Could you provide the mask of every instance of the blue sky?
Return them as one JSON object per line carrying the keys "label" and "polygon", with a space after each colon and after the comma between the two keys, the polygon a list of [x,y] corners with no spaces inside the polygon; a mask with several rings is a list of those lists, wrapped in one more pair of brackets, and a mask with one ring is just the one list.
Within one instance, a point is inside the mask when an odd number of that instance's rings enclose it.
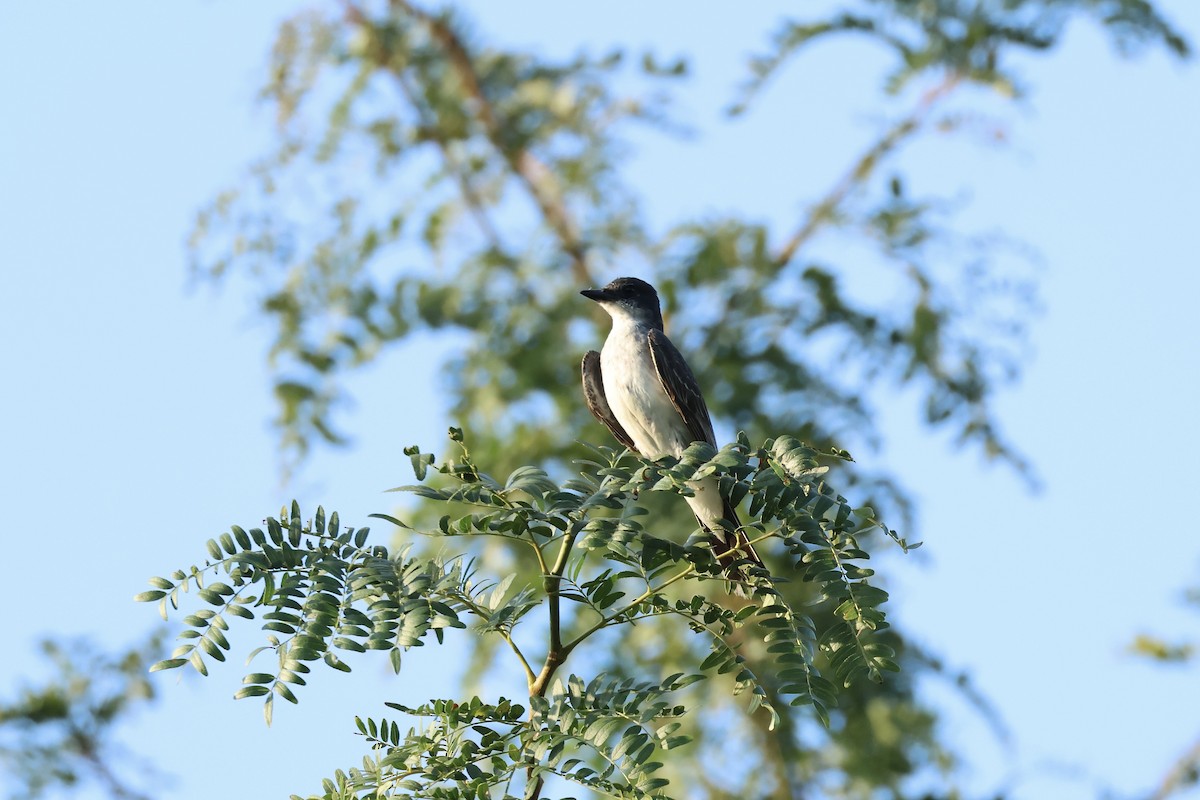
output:
{"label": "blue sky", "polygon": [[[997,150],[939,140],[906,156],[928,189],[970,193],[959,220],[970,230],[1004,229],[1040,252],[1042,312],[1032,331],[1032,358],[1022,381],[1005,391],[998,406],[1008,434],[1030,456],[1045,487],[1040,492],[914,424],[914,398],[900,396],[886,414],[890,448],[857,456],[902,472],[919,497],[925,558],[888,561],[894,572],[890,613],[953,666],[967,670],[1013,731],[1015,748],[1005,752],[945,685],[926,689],[947,706],[946,735],[970,756],[972,786],[1009,788],[1017,798],[1084,798],[1106,785],[1128,794],[1147,789],[1200,733],[1199,671],[1153,668],[1125,654],[1135,633],[1194,634],[1198,619],[1180,604],[1180,591],[1200,577],[1200,551],[1188,512],[1199,482],[1200,346],[1193,311],[1200,287],[1195,241],[1200,212],[1200,71],[1159,54],[1122,61],[1089,26],[1075,25],[1060,52],[1023,62],[1032,95],[1005,118],[1013,143]],[[42,634],[87,635],[114,647],[134,641],[154,620],[152,609],[129,602],[147,579],[200,558],[203,540],[235,522],[255,521],[293,496],[360,520],[390,504],[380,491],[408,479],[403,444],[440,447],[446,420],[434,403],[399,401],[399,380],[436,397],[435,370],[418,358],[390,358],[352,380],[359,402],[346,422],[358,440],[351,450],[319,453],[289,487],[280,485],[264,360],[268,337],[236,280],[220,292],[188,282],[183,243],[194,212],[270,142],[271,117],[252,103],[276,22],[297,3],[141,2],[120,5],[6,4],[0,20],[0,284],[6,302],[0,321],[5,397],[0,418],[0,490],[16,547],[0,564],[0,617],[10,649],[0,666],[0,691],[7,693],[38,668],[31,646]],[[655,222],[736,207],[782,221],[829,178],[803,153],[853,145],[876,97],[873,71],[849,57],[803,60],[768,91],[761,115],[729,126],[714,124],[746,53],[760,47],[781,3],[678,25],[682,3],[658,5],[630,26],[631,4],[578,7],[540,2],[473,4],[481,34],[555,53],[614,41],[696,56],[696,77],[679,110],[715,133],[692,143],[640,138],[629,168]],[[355,764],[361,754],[351,715],[380,712],[382,699],[414,701],[448,691],[452,650],[412,652],[398,681],[364,660],[352,678],[319,673],[298,708],[279,708],[273,728],[263,728],[258,703],[231,700],[242,674],[234,664],[203,681],[161,675],[163,701],[123,731],[128,745],[172,777],[163,798],[207,797],[218,782],[236,780],[244,797],[311,791],[332,769]],[[1200,40],[1200,4],[1177,0],[1162,5],[1194,40]],[[741,176],[769,170],[782,175],[775,197]],[[680,179],[701,156],[711,167],[702,186]],[[762,156],[790,149],[798,155],[785,169]],[[246,631],[233,642],[243,653],[258,642]]]}

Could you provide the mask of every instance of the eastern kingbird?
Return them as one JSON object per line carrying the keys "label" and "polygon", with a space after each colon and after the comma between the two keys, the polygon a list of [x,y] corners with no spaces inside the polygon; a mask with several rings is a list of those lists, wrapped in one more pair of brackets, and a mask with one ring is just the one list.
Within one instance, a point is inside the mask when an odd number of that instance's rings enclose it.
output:
{"label": "eastern kingbird", "polygon": [[[604,288],[583,290],[580,294],[599,303],[612,318],[612,328],[600,352],[589,351],[582,360],[582,381],[586,402],[593,415],[608,428],[620,443],[650,460],[668,455],[678,457],[694,440],[716,445],[711,419],[694,374],[665,333],[658,295],[652,285],[633,277],[615,279]],[[716,557],[732,581],[745,581],[740,562],[763,563],[742,530],[734,506],[720,494],[716,479],[711,477],[690,484],[696,495],[686,499],[701,526],[710,533]]]}

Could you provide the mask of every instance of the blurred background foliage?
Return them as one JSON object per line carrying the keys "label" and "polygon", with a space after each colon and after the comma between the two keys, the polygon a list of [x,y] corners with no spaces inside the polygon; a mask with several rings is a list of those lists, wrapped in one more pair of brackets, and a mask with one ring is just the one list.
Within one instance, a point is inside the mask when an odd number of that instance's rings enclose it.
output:
{"label": "blurred background foliage", "polygon": [[[994,409],[996,391],[1019,376],[1037,303],[1035,257],[1000,233],[956,228],[957,198],[929,194],[903,155],[914,142],[958,135],[988,146],[1006,136],[997,115],[1035,79],[1021,54],[1052,52],[1072,23],[1099,26],[1122,55],[1157,47],[1186,58],[1190,46],[1149,0],[850,0],[779,20],[738,77],[723,118],[702,123],[677,118],[671,98],[693,69],[686,55],[634,52],[620,45],[558,61],[532,51],[499,48],[454,4],[328,1],[297,12],[280,27],[261,97],[276,119],[276,146],[199,213],[189,246],[196,276],[250,287],[275,335],[270,358],[284,461],[294,467],[316,443],[347,443],[349,376],[376,361],[395,372],[397,391],[407,391],[401,344],[416,342],[445,353],[443,386],[429,398],[465,429],[476,461],[499,475],[525,463],[565,472],[580,440],[607,441],[580,399],[578,358],[603,340],[607,320],[576,293],[626,273],[653,281],[665,301],[668,328],[704,385],[722,439],[744,429],[754,440],[789,432],[820,447],[867,451],[886,439],[880,413],[902,392],[919,395],[924,422],[1035,481],[1033,469],[1005,436]],[[800,709],[773,736],[713,684],[688,762],[667,765],[680,797],[956,797],[957,754],[938,729],[936,710],[915,694],[917,680],[942,677],[970,694],[969,684],[893,629],[885,633],[904,670],[883,685],[851,688],[827,731]],[[794,223],[781,227],[734,214],[651,222],[625,168],[639,135],[696,139],[780,99],[761,91],[807,47],[851,37],[881,53],[876,115],[861,122],[868,142],[829,185],[815,186],[794,175],[744,175],[749,182],[793,183]],[[52,779],[70,784],[89,774],[117,798],[142,796],[97,768],[115,755],[105,744],[108,721],[153,695],[131,667],[52,647],[59,675],[0,711],[6,760],[39,767],[20,771],[31,796]],[[699,662],[697,655],[653,625],[642,625],[595,657],[592,668],[648,675]],[[916,540],[903,476],[850,467],[839,477],[858,503],[870,503]],[[678,507],[662,509],[660,535],[683,534],[691,522]],[[117,688],[93,702],[85,676],[111,674]],[[479,650],[469,678],[477,687],[493,661]],[[679,179],[710,190],[702,161]],[[829,161],[827,152],[787,153],[813,165]],[[795,603],[808,599],[806,585],[789,585]],[[829,622],[829,609],[817,607],[818,629]],[[1182,760],[1180,785],[1196,773]],[[498,566],[506,555],[479,553]],[[821,125],[819,114],[795,125]]]}
{"label": "blurred background foliage", "polygon": [[[1194,637],[1166,637],[1145,633],[1136,636],[1130,645],[1130,650],[1137,655],[1159,663],[1168,668],[1194,668],[1198,643]],[[1200,785],[1200,737],[1181,753],[1163,776],[1159,784],[1149,796],[1151,800],[1163,800]],[[1200,584],[1196,584],[1184,591],[1182,601],[1194,611],[1200,611]]]}
{"label": "blurred background foliage", "polygon": [[[1157,46],[1186,57],[1188,45],[1151,3],[1136,0],[1090,1],[863,0],[804,19],[786,17],[768,32],[716,126],[756,111],[765,85],[814,42],[853,35],[886,53],[868,143],[827,187],[795,182],[795,222],[782,229],[736,214],[651,224],[623,166],[639,127],[667,136],[703,137],[707,131],[673,116],[672,91],[690,75],[688,57],[614,48],[557,62],[532,51],[500,50],[457,9],[395,1],[327,3],[292,17],[280,30],[263,99],[276,113],[278,147],[200,213],[191,241],[195,272],[218,281],[231,272],[248,276],[275,334],[272,358],[282,446],[296,460],[318,441],[345,442],[346,376],[420,334],[437,333],[446,344],[443,402],[453,423],[464,427],[476,461],[495,475],[529,463],[562,473],[582,439],[605,440],[580,399],[578,357],[601,342],[608,321],[577,298],[579,290],[627,273],[651,280],[665,300],[668,330],[694,368],[725,438],[742,429],[754,439],[790,432],[821,448],[871,449],[881,441],[880,408],[904,391],[920,395],[924,422],[1034,480],[1031,468],[1004,435],[992,403],[996,390],[1019,375],[1036,298],[1035,264],[1021,246],[996,233],[957,230],[954,199],[922,193],[923,177],[906,168],[902,153],[915,139],[961,135],[992,141],[1004,137],[995,113],[1021,94],[1025,77],[1012,69],[1019,53],[1051,50],[1074,20],[1102,26],[1122,53]],[[882,687],[853,687],[827,731],[797,710],[776,736],[742,713],[715,680],[695,722],[694,760],[668,764],[673,788],[683,797],[954,797],[955,753],[937,733],[936,713],[914,693],[914,683],[939,667],[895,629],[884,634],[905,669]],[[704,655],[662,627],[645,623],[594,655],[595,669],[644,675],[685,669]],[[913,526],[902,476],[850,468],[839,479],[896,526]],[[682,537],[692,524],[678,508],[658,508],[656,534]],[[477,688],[493,666],[492,653],[477,648],[470,675]],[[811,586],[791,584],[794,603],[811,602]],[[831,625],[830,608],[814,607],[819,632]],[[485,564],[508,569],[504,554],[483,552]],[[679,180],[705,184],[704,164]],[[746,175],[775,187],[781,175]],[[818,163],[828,154],[787,154]],[[771,682],[766,662],[750,666]],[[400,388],[405,364],[392,361]]]}
{"label": "blurred background foliage", "polygon": [[98,791],[105,796],[130,800],[144,800],[154,795],[144,792],[157,776],[153,767],[142,762],[115,740],[115,726],[155,699],[155,689],[147,670],[163,647],[163,631],[156,631],[143,642],[119,654],[105,653],[87,640],[41,642],[41,651],[47,667],[40,680],[18,687],[15,697],[0,697],[0,765],[6,774],[5,786],[12,786],[14,800],[75,791],[91,796]]}
{"label": "blurred background foliage", "polygon": [[[577,291],[621,274],[638,274],[657,284],[668,308],[670,333],[688,355],[721,425],[760,437],[792,432],[820,447],[870,447],[881,438],[877,406],[905,385],[922,394],[925,421],[1027,474],[1030,468],[1003,434],[990,402],[998,386],[1019,374],[1027,323],[1037,304],[1032,268],[1012,242],[954,229],[952,201],[913,193],[900,154],[911,139],[987,129],[990,110],[1021,92],[1022,77],[1008,67],[1019,50],[1050,50],[1076,16],[1103,25],[1121,50],[1162,45],[1184,56],[1188,46],[1150,4],[1142,2],[859,2],[822,19],[781,19],[729,103],[729,116],[753,114],[762,88],[804,46],[841,35],[865,37],[889,54],[872,141],[829,187],[797,186],[798,219],[782,231],[750,218],[683,219],[652,228],[621,168],[632,128],[647,125],[664,136],[703,135],[672,118],[671,89],[689,75],[688,59],[614,49],[561,62],[496,48],[460,13],[401,2],[329,4],[295,16],[281,28],[263,98],[276,112],[279,146],[200,215],[192,240],[195,270],[216,280],[233,269],[250,275],[276,332],[272,357],[283,446],[297,458],[316,440],[341,441],[345,376],[420,331],[452,334],[444,375],[449,417],[465,428],[477,462],[500,474],[526,463],[562,469],[582,438],[602,435],[578,398],[578,357],[603,337],[606,321],[578,301]],[[708,696],[693,763],[671,765],[672,785],[713,797],[920,795],[953,771],[954,755],[936,734],[936,714],[915,696],[912,683],[937,665],[891,632],[905,672],[882,689],[858,687],[826,732],[799,711],[776,737],[742,714],[719,688]],[[702,658],[659,626],[643,625],[626,632],[595,668],[638,673],[669,672]],[[852,470],[848,477],[870,501],[911,523],[901,478]],[[493,661],[481,650],[471,674],[480,681]],[[829,625],[829,609],[816,609],[819,630]],[[794,601],[810,600],[808,587],[796,585]],[[701,166],[680,180],[705,181]],[[674,513],[681,534],[691,523]]]}

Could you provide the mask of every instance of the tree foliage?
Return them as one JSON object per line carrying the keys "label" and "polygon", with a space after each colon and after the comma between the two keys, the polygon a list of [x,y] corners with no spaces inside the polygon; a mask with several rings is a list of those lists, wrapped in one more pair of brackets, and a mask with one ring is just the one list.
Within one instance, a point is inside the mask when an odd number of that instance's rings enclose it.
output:
{"label": "tree foliage", "polygon": [[[1019,345],[1032,289],[1001,257],[994,240],[953,233],[945,201],[912,193],[898,156],[916,137],[968,128],[988,104],[971,106],[970,86],[1004,100],[1018,90],[1019,78],[1009,66],[1018,52],[1049,50],[1074,18],[1096,20],[1122,49],[1158,43],[1183,56],[1187,43],[1146,0],[1022,0],[1018,2],[859,0],[831,17],[782,21],[731,106],[731,114],[751,114],[764,84],[811,42],[853,33],[894,56],[882,80],[889,119],[834,185],[813,199],[811,186],[795,198],[807,208],[790,231],[745,218],[683,219],[654,231],[643,221],[640,196],[620,166],[634,125],[652,126],[671,136],[670,90],[688,75],[686,59],[664,65],[652,53],[633,60],[622,49],[560,61],[488,45],[458,12],[390,2],[321,4],[283,23],[262,97],[276,112],[280,146],[201,213],[191,239],[196,270],[216,278],[233,269],[253,275],[264,313],[276,329],[272,353],[283,443],[295,455],[317,440],[344,440],[336,410],[346,374],[422,331],[451,332],[459,343],[446,366],[451,418],[462,422],[479,452],[512,466],[566,456],[590,421],[571,390],[576,366],[561,348],[594,343],[598,330],[581,322],[575,292],[616,273],[647,272],[671,306],[688,305],[689,316],[672,322],[674,336],[684,341],[715,414],[756,436],[793,429],[821,446],[871,441],[878,435],[869,387],[885,376],[923,393],[926,420],[955,430],[960,440],[1020,464],[991,411],[995,387],[1019,369]],[[853,243],[853,264],[831,246]]]}
{"label": "tree foliage", "polygon": [[[1170,639],[1142,632],[1131,642],[1130,649],[1133,653],[1163,665],[1180,666],[1190,664],[1194,670],[1198,643],[1194,636],[1184,639]],[[1147,796],[1152,800],[1163,800],[1180,795],[1200,784],[1200,737],[1179,755],[1161,777],[1156,788]],[[1189,588],[1183,595],[1188,605],[1200,610],[1200,584]]]}
{"label": "tree foliage", "polygon": [[[346,380],[355,370],[430,334],[448,343],[443,403],[465,430],[478,460],[503,475],[525,464],[562,479],[571,460],[588,457],[576,442],[598,431],[578,395],[577,357],[601,338],[601,320],[581,308],[575,292],[618,274],[639,274],[653,281],[667,303],[670,334],[688,355],[720,428],[745,430],[755,442],[787,430],[822,452],[879,443],[879,409],[903,392],[920,398],[922,420],[979,451],[1027,470],[993,412],[996,390],[1020,372],[1025,326],[1035,305],[1035,286],[1004,237],[956,229],[952,201],[926,192],[926,176],[909,168],[905,149],[919,140],[974,131],[1026,89],[1021,54],[1049,52],[1076,21],[1098,25],[1122,53],[1159,46],[1183,57],[1189,45],[1147,0],[859,0],[782,19],[753,58],[719,125],[782,100],[770,85],[802,57],[818,59],[848,38],[884,54],[868,140],[827,187],[805,186],[784,197],[771,176],[748,176],[798,215],[783,226],[743,213],[647,222],[642,191],[623,159],[636,135],[676,136],[682,128],[670,100],[689,76],[690,62],[616,48],[561,58],[495,44],[454,6],[437,9],[404,0],[341,1],[316,5],[281,26],[262,100],[276,113],[278,146],[200,213],[191,242],[196,273],[216,279],[231,273],[249,278],[274,333],[271,355],[282,444],[297,459],[316,441],[344,442]],[[679,724],[694,738],[694,760],[668,759],[660,771],[682,792],[718,796],[949,796],[955,757],[936,734],[934,713],[914,696],[917,676],[937,677],[936,662],[890,627],[872,640],[893,650],[904,671],[881,686],[859,681],[841,689],[827,728],[815,727],[787,701],[794,680],[776,675],[770,647],[748,644],[739,652],[768,705],[780,714],[775,734],[753,717],[730,712],[728,695],[706,680],[688,688],[705,696]],[[590,670],[615,682],[692,671],[708,655],[699,638],[668,625],[621,626],[619,651],[593,651]],[[836,479],[891,518],[903,518],[907,501],[901,479],[841,462]],[[643,495],[661,541],[683,542],[691,524],[680,508]],[[803,609],[821,595],[811,581],[776,584],[787,608]],[[434,496],[408,514],[415,527],[435,527],[442,501]],[[492,664],[495,636],[472,639],[474,676]],[[720,770],[730,739],[744,743],[750,767]],[[200,660],[223,650],[208,625],[195,628]],[[500,564],[491,537],[469,548],[477,566]],[[495,628],[528,618],[528,595],[505,609]],[[836,156],[816,151],[790,155],[810,167]],[[768,558],[773,574],[787,575],[796,556]],[[523,564],[516,582],[549,572],[544,564]],[[449,737],[446,718],[431,704],[430,723]],[[276,674],[252,691],[296,685]],[[599,605],[612,596],[579,586],[580,595]],[[487,707],[488,724],[504,728],[503,712]],[[696,187],[705,187],[704,164],[696,164]],[[615,527],[615,540],[641,529]],[[466,565],[441,565],[458,577]],[[408,557],[429,562],[418,547]]]}
{"label": "tree foliage", "polygon": [[[619,91],[630,70],[622,50],[560,62],[477,43],[460,14],[396,2],[318,6],[283,23],[264,97],[276,110],[281,147],[201,214],[192,240],[196,269],[215,277],[235,268],[253,273],[276,334],[273,350],[283,443],[301,452],[314,439],[342,440],[334,412],[344,374],[421,330],[456,331],[467,337],[448,365],[453,419],[464,421],[478,448],[526,464],[565,452],[588,421],[569,392],[546,389],[571,384],[571,360],[560,357],[560,343],[593,341],[569,297],[612,271],[651,271],[667,301],[711,312],[692,315],[679,333],[706,357],[695,364],[703,384],[718,387],[714,411],[755,434],[801,426],[817,442],[864,437],[874,419],[865,387],[884,373],[921,388],[929,421],[949,425],[993,455],[1016,457],[997,429],[990,402],[998,377],[1017,368],[1012,352],[979,331],[981,324],[1020,326],[1020,312],[989,320],[1000,285],[987,251],[950,246],[937,199],[914,197],[894,166],[901,145],[925,133],[956,130],[971,116],[948,104],[967,84],[1010,96],[1018,80],[1006,65],[1016,51],[1054,47],[1069,19],[1083,15],[1101,21],[1123,48],[1157,41],[1184,55],[1187,43],[1143,0],[1058,2],[862,1],[838,16],[807,22],[783,20],[766,53],[751,60],[749,78],[731,110],[747,114],[764,83],[811,41],[853,32],[895,55],[883,82],[899,112],[828,193],[810,204],[792,231],[773,231],[747,218],[685,219],[660,232],[645,228],[635,188],[620,169],[631,124],[657,125],[668,133],[666,92],[686,74],[686,60],[665,68],[651,55],[643,56],[641,91]],[[868,243],[876,253],[855,269],[873,269],[889,295],[874,302],[846,285],[844,264],[828,263],[815,245],[841,236]],[[835,371],[800,344],[819,337],[854,367]]]}
{"label": "tree foliage", "polygon": [[151,796],[138,787],[145,784],[149,769],[144,765],[135,765],[142,779],[130,779],[131,756],[116,740],[115,727],[155,698],[155,687],[145,671],[162,648],[162,633],[155,633],[140,644],[118,654],[103,653],[90,641],[43,641],[40,649],[49,667],[37,682],[21,686],[15,698],[0,700],[0,760],[5,776],[4,786],[13,800],[39,797],[55,791],[101,791],[114,798],[138,800]]}
{"label": "tree foliage", "polygon": [[[505,643],[526,673],[529,708],[509,700],[434,699],[420,706],[388,705],[429,722],[404,734],[395,720],[359,719],[357,725],[373,751],[360,768],[339,772],[325,786],[324,797],[491,797],[523,785],[525,797],[537,797],[550,775],[613,797],[666,797],[662,754],[691,740],[678,721],[687,710],[675,700],[680,689],[711,676],[728,675],[721,689],[743,697],[748,712],[763,711],[770,731],[780,728],[782,707],[808,707],[825,727],[840,692],[864,680],[881,683],[883,671],[898,671],[893,650],[876,635],[888,627],[881,607],[888,595],[873,584],[858,537],[878,525],[870,508],[854,509],[828,485],[817,452],[788,436],[768,441],[755,450],[743,438],[720,450],[695,442],[680,458],[649,462],[609,448],[597,448],[573,478],[559,485],[540,469],[521,466],[502,483],[479,470],[467,450],[428,474],[432,456],[411,448],[417,478],[443,476],[445,481],[403,487],[446,511],[433,530],[415,531],[389,515],[379,515],[408,531],[444,539],[489,537],[532,554],[541,578],[522,586],[515,572],[500,580],[481,574],[466,555],[436,558],[369,543],[369,529],[343,528],[338,517],[319,508],[307,523],[297,503],[261,528],[238,528],[209,541],[207,561],[153,580],[137,600],[157,603],[165,618],[192,593],[204,606],[183,616],[182,644],[151,671],[190,666],[203,675],[232,648],[224,633],[235,620],[261,618],[268,643],[250,654],[271,653],[271,670],[246,674],[238,698],[263,697],[269,723],[276,695],[295,704],[315,661],[348,672],[347,654],[381,651],[399,673],[403,653],[471,623],[478,633]],[[756,567],[748,577],[748,601],[714,600],[725,580],[701,529],[684,545],[657,535],[638,499],[646,493],[689,494],[693,481],[712,476],[735,497],[748,498],[753,520],[746,533],[762,547],[777,539],[786,553],[779,576]],[[599,674],[589,678],[558,676],[571,654],[603,630],[653,622],[690,633],[709,651],[703,661],[659,681]],[[535,610],[546,614],[545,655],[526,654],[514,638],[513,629]],[[788,582],[810,583],[817,600],[799,610],[779,588]],[[757,660],[773,679],[765,687],[745,654],[754,647],[766,651]],[[903,548],[908,543],[883,528]]]}

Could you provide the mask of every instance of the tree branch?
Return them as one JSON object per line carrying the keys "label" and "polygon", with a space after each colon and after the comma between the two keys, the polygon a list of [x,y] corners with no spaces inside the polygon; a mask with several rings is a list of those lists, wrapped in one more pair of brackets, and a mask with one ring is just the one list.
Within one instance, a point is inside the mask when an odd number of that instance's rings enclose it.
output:
{"label": "tree branch", "polygon": [[821,201],[811,207],[803,222],[783,246],[775,257],[775,265],[781,268],[789,263],[797,252],[835,212],[855,189],[874,171],[881,161],[895,150],[901,143],[919,130],[923,126],[932,110],[958,86],[961,77],[953,73],[923,95],[912,112],[891,128],[858,158],[852,167],[825,196]]}
{"label": "tree branch", "polygon": [[1179,791],[1196,782],[1196,774],[1200,767],[1200,740],[1199,740],[1174,763],[1156,791],[1150,796],[1149,800],[1164,800]]}
{"label": "tree branch", "polygon": [[626,614],[658,592],[695,572],[696,566],[693,564],[680,571],[657,587],[648,587],[643,593],[619,610],[603,617],[564,647],[567,655],[584,640],[594,633],[610,624],[615,620]]}
{"label": "tree branch", "polygon": [[[492,250],[503,252],[503,242],[486,209],[486,205],[471,181],[468,173],[453,153],[448,140],[439,127],[429,119],[430,111],[422,106],[412,86],[402,71],[393,70],[401,91],[423,122],[422,129],[428,132],[430,139],[438,146],[447,167],[457,182],[468,209]],[[360,28],[371,28],[371,22],[359,7],[349,0],[342,0],[346,21]]]}
{"label": "tree branch", "polygon": [[566,206],[561,188],[552,171],[527,148],[511,145],[505,140],[504,129],[483,89],[469,53],[459,36],[441,19],[403,0],[392,0],[392,6],[401,9],[427,26],[432,36],[442,47],[469,97],[474,101],[476,118],[482,125],[488,139],[526,188],[545,221],[558,238],[560,246],[570,258],[575,279],[582,284],[590,283],[591,279],[585,246],[578,231],[578,226]]}

